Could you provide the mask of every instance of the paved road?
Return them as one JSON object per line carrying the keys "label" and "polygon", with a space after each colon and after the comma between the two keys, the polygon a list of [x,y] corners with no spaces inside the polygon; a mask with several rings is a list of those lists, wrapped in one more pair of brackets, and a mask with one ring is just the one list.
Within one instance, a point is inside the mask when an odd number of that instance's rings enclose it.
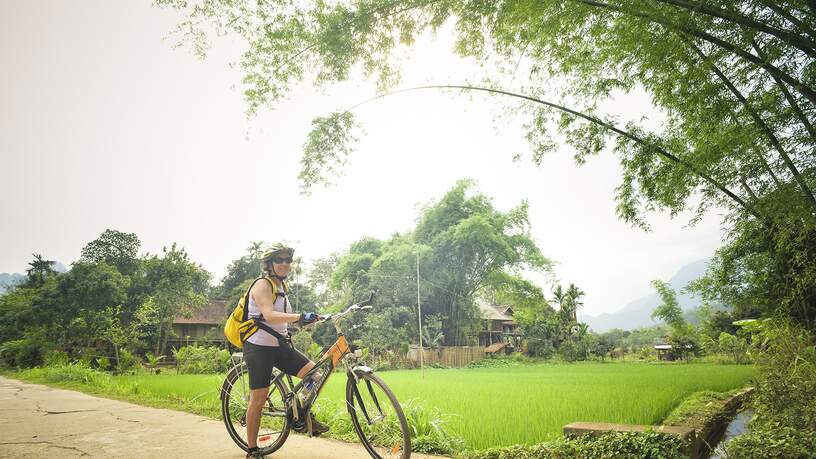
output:
{"label": "paved road", "polygon": [[[0,377],[0,458],[124,457],[169,459],[179,457],[206,458],[243,458],[243,453],[230,441],[222,422],[195,415],[169,410],[144,407],[123,402],[99,398],[76,392],[20,382],[16,380]],[[333,440],[291,435],[283,447],[268,458],[305,459],[327,459],[331,458],[368,459],[368,455],[360,445],[345,443]],[[433,456],[413,454],[412,459],[433,459]]]}

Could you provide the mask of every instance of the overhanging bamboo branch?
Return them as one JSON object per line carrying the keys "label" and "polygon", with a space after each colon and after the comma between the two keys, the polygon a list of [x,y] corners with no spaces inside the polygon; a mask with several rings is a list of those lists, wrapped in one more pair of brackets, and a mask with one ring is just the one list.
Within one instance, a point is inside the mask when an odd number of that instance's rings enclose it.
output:
{"label": "overhanging bamboo branch", "polygon": [[[746,111],[750,114],[755,123],[766,136],[774,148],[779,154],[788,169],[806,197],[810,200],[812,205],[816,208],[816,199],[799,171],[776,135],[742,94],[733,84],[730,80],[714,63],[710,63],[711,69],[720,79],[744,107]],[[703,62],[708,61],[708,56],[694,44],[689,42],[689,46],[696,52]]]}
{"label": "overhanging bamboo branch", "polygon": [[755,20],[738,12],[725,10],[703,3],[685,0],[656,0],[659,2],[679,7],[688,10],[701,13],[735,23],[741,26],[774,36],[785,42],[790,44],[810,56],[816,56],[816,42],[810,39],[785,30],[779,29]]}
{"label": "overhanging bamboo branch", "polygon": [[564,106],[526,95],[497,89],[464,85],[427,85],[401,89],[378,95],[355,105],[345,111],[347,113],[362,105],[382,98],[401,93],[420,90],[437,89],[453,89],[484,92],[503,95],[521,99],[544,105],[586,120],[602,127],[623,137],[652,149],[663,158],[683,167],[704,180],[731,199],[743,209],[758,219],[764,222],[764,218],[755,208],[708,174],[687,161],[672,154],[659,145],[648,141],[633,133],[621,129],[594,116],[577,111]]}
{"label": "overhanging bamboo branch", "polygon": [[816,105],[816,92],[801,81],[790,75],[773,65],[727,41],[713,35],[707,32],[685,24],[675,24],[665,18],[659,17],[642,12],[594,0],[572,0],[590,6],[604,8],[624,14],[629,15],[662,25],[668,29],[693,37],[701,39],[719,47],[749,62],[756,64],[772,75],[776,75],[783,81],[791,86]]}

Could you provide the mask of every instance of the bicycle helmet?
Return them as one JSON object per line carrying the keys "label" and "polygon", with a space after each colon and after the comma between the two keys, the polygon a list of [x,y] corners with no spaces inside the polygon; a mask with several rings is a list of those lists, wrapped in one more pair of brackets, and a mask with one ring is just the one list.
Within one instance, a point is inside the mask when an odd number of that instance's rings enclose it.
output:
{"label": "bicycle helmet", "polygon": [[287,276],[280,276],[275,272],[273,264],[274,260],[280,258],[288,258],[291,263],[294,253],[294,249],[280,242],[276,242],[269,247],[266,251],[264,251],[261,258],[263,269],[271,273],[276,278],[283,281]]}

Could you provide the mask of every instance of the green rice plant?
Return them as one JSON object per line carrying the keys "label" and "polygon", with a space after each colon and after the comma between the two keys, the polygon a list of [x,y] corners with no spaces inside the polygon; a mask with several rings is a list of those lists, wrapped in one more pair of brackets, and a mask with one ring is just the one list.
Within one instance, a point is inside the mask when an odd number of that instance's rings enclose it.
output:
{"label": "green rice plant", "polygon": [[[692,393],[707,390],[723,392],[744,386],[755,374],[755,367],[746,365],[607,363],[581,363],[577,364],[544,364],[491,368],[404,370],[379,373],[401,402],[414,435],[415,449],[430,452],[465,449],[476,450],[514,445],[535,445],[561,438],[563,425],[576,421],[646,424],[658,424],[683,400]],[[219,417],[219,390],[224,374],[143,374],[112,376],[113,383],[100,389],[90,385],[79,387],[83,390],[154,406],[187,411],[215,418]],[[339,372],[327,382],[314,409],[318,419],[331,425],[331,437],[349,441],[357,441],[345,405],[345,379]],[[70,374],[51,375],[49,381],[89,380],[111,376],[87,376],[87,370],[59,370]],[[41,368],[38,376],[25,372],[16,373],[23,379],[44,381]]]}
{"label": "green rice plant", "polygon": [[[742,387],[754,375],[754,367],[744,365],[736,366],[681,364],[664,365],[609,363],[583,363],[579,364],[546,364],[500,368],[443,369],[412,370],[385,372],[380,374],[399,399],[406,401],[413,399],[423,406],[450,415],[445,426],[450,436],[463,438],[466,448],[475,450],[517,444],[536,444],[561,437],[563,425],[576,421],[655,425],[660,423],[677,404],[693,392],[708,390],[720,392]],[[323,396],[340,402],[344,397],[344,378],[332,378],[326,386]]]}

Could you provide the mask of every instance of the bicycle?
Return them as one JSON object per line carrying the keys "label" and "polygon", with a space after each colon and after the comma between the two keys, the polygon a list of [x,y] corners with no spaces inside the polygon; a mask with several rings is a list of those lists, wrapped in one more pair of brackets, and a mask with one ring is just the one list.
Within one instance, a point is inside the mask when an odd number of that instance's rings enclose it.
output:
{"label": "bicycle", "polygon": [[[261,424],[258,434],[258,446],[264,455],[271,454],[284,444],[294,423],[298,421],[305,423],[307,435],[313,436],[310,412],[311,408],[338,364],[342,362],[346,368],[347,379],[345,401],[355,432],[368,453],[375,459],[410,459],[411,445],[407,421],[400,405],[393,393],[372,369],[359,362],[362,352],[347,341],[340,327],[340,321],[352,312],[372,309],[373,291],[367,300],[350,306],[344,312],[320,317],[313,325],[332,320],[337,334],[337,339],[299,383],[293,384],[292,377],[275,369],[270,384],[270,392],[261,415]],[[221,410],[226,427],[233,441],[244,451],[248,450],[246,435],[246,411],[249,398],[248,372],[242,353],[233,353],[232,366],[225,379],[221,389]],[[317,380],[305,400],[301,400],[301,392],[304,388],[304,381],[309,381],[320,370],[323,379]]]}

